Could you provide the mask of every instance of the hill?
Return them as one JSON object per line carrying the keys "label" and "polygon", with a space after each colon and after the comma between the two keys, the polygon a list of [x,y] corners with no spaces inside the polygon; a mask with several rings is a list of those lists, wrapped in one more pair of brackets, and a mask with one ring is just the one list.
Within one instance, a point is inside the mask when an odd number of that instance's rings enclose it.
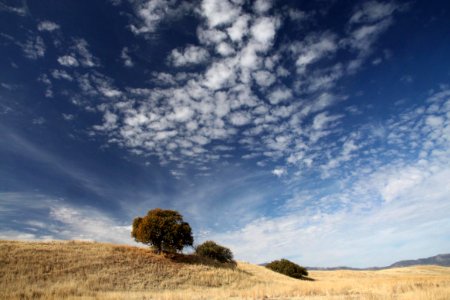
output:
{"label": "hill", "polygon": [[394,263],[389,266],[391,268],[404,267],[418,265],[434,265],[450,267],[450,254],[440,254],[438,255],[426,258],[422,258],[414,260],[407,260],[401,261]]}
{"label": "hill", "polygon": [[[325,271],[342,270],[379,270],[393,268],[398,268],[411,266],[422,265],[433,265],[437,266],[450,267],[450,254],[441,254],[427,258],[423,258],[412,260],[405,260],[396,262],[388,266],[382,267],[353,268],[353,267],[342,266],[334,267],[307,267],[308,270],[321,270]],[[266,264],[261,264],[264,265]]]}
{"label": "hill", "polygon": [[450,294],[450,268],[430,266],[372,271],[313,271],[309,274],[317,281],[304,281],[293,279],[271,271],[263,267],[240,262],[236,266],[216,264],[210,261],[201,260],[193,256],[177,255],[166,257],[154,254],[143,248],[100,243],[80,242],[32,242],[0,241],[0,299],[230,299],[322,299],[326,296],[336,296],[336,299],[357,298],[369,298],[374,299],[413,295],[419,299],[446,299]]}

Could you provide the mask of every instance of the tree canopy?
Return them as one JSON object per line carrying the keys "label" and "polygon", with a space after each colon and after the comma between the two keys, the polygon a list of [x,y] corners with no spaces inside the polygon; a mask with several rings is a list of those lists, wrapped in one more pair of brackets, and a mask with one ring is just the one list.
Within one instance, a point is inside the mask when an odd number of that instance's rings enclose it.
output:
{"label": "tree canopy", "polygon": [[223,263],[228,262],[233,262],[233,255],[230,249],[222,246],[212,241],[207,241],[203,243],[194,248],[197,255],[210,258]]}
{"label": "tree canopy", "polygon": [[136,241],[153,246],[157,249],[158,253],[165,251],[169,252],[180,251],[186,246],[193,246],[193,237],[190,225],[186,222],[184,222],[182,215],[176,211],[172,210],[166,210],[158,208],[149,211],[145,217],[138,217],[133,220],[132,230],[131,235]]}
{"label": "tree canopy", "polygon": [[301,279],[305,279],[305,277],[309,275],[308,274],[307,269],[303,267],[296,264],[286,259],[282,259],[280,260],[276,260],[266,265],[266,267],[274,271],[294,278]]}

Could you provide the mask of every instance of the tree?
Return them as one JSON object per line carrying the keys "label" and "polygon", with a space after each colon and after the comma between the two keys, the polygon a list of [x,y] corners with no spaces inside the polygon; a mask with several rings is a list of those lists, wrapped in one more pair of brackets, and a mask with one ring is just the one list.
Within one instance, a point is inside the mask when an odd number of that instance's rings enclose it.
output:
{"label": "tree", "polygon": [[180,251],[186,246],[193,246],[193,239],[191,227],[188,223],[183,221],[182,215],[176,211],[172,210],[166,210],[158,208],[149,211],[145,217],[136,217],[133,221],[131,236],[138,242],[150,245],[155,247],[160,254],[163,251],[171,252]]}
{"label": "tree", "polygon": [[280,259],[282,260],[276,260],[266,265],[266,267],[274,271],[294,278],[301,279],[307,279],[304,277],[308,276],[308,272],[307,272],[306,268],[305,268],[285,259]]}
{"label": "tree", "polygon": [[233,262],[233,255],[230,249],[222,246],[212,241],[207,241],[197,246],[195,249],[196,254],[203,257],[207,257],[218,261],[224,263],[229,262]]}

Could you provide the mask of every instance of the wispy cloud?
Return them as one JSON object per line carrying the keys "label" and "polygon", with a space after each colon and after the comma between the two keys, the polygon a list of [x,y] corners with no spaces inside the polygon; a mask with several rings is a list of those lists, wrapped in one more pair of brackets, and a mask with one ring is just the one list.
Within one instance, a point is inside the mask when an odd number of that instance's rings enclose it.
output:
{"label": "wispy cloud", "polygon": [[[47,196],[34,193],[25,193],[21,192],[17,193],[10,192],[8,193],[0,193],[0,211],[3,216],[9,215],[10,222],[6,224],[2,224],[2,230],[0,230],[0,238],[5,239],[38,240],[50,240],[57,239],[105,241],[117,243],[134,244],[133,240],[130,238],[131,226],[128,222],[124,224],[118,221],[104,213],[92,207],[79,207],[68,204],[62,199],[56,199]],[[26,204],[27,212],[23,212],[23,204]]]}
{"label": "wispy cloud", "polygon": [[19,2],[21,2],[21,6],[9,6],[2,2],[0,2],[0,11],[4,11],[16,14],[19,16],[24,17],[28,15],[29,15],[29,9],[25,0],[23,0]]}
{"label": "wispy cloud", "polygon": [[[303,191],[293,193],[292,198],[285,203],[280,216],[268,217],[253,220],[242,228],[215,234],[215,238],[232,246],[238,255],[248,260],[263,262],[282,256],[292,258],[300,262],[305,261],[309,264],[323,266],[344,263],[356,266],[385,265],[403,257],[406,250],[426,256],[436,253],[449,246],[444,234],[449,230],[449,218],[444,212],[450,208],[447,198],[449,187],[445,183],[450,173],[449,155],[450,143],[449,135],[450,123],[448,116],[450,101],[444,90],[430,96],[423,106],[407,109],[387,119],[384,123],[389,133],[383,137],[390,144],[389,148],[402,150],[397,151],[385,149],[370,133],[354,135],[342,143],[340,154],[323,165],[328,171],[333,163],[341,165],[340,169],[332,172],[334,179],[329,187],[324,181],[320,190],[308,186],[308,181],[299,177],[290,180]],[[370,155],[363,157],[360,147],[370,150]],[[361,152],[356,158],[350,154],[355,151]],[[260,251],[253,249],[255,244],[261,245]],[[280,168],[276,170],[278,174],[284,173]],[[327,245],[334,245],[329,252]],[[365,257],[371,257],[370,264]]]}
{"label": "wispy cloud", "polygon": [[25,56],[26,57],[33,60],[43,57],[45,55],[46,47],[43,40],[40,36],[35,36],[37,37],[31,37],[23,44],[21,44],[21,46]]}
{"label": "wispy cloud", "polygon": [[[95,195],[100,196],[105,195],[106,189],[96,177],[88,172],[67,161],[67,160],[24,138],[18,134],[13,129],[9,128],[0,127],[0,133],[4,141],[9,141],[2,148],[2,150],[12,153],[28,161],[39,162],[60,176],[64,176],[73,180]],[[33,123],[37,125],[41,125],[45,123],[45,119],[41,117],[33,120]]]}

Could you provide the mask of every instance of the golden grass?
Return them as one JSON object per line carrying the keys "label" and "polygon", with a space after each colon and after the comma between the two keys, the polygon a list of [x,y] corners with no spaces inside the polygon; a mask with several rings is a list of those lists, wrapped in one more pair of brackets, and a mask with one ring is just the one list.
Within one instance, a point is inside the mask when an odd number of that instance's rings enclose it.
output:
{"label": "golden grass", "polygon": [[192,256],[175,256],[170,258],[156,255],[145,249],[127,246],[85,242],[30,242],[0,241],[0,299],[173,299],[342,299],[450,299],[450,268],[434,266],[421,266],[375,271],[311,271],[309,275],[317,281],[300,281],[273,272],[263,267],[239,262],[236,267],[218,265]]}

